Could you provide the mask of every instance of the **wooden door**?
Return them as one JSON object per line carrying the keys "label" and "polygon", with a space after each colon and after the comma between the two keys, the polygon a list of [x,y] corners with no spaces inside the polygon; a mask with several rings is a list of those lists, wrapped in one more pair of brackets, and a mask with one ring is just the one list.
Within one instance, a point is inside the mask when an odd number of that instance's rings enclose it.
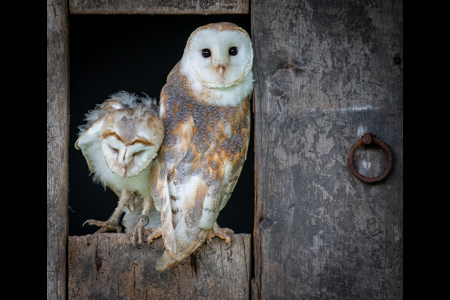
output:
{"label": "wooden door", "polygon": [[[255,144],[256,204],[254,238],[255,272],[252,294],[254,299],[400,299],[403,264],[403,57],[403,1],[304,1],[257,0],[251,2],[252,36],[255,52]],[[346,159],[349,149],[366,132],[372,132],[388,144],[394,156],[393,170],[384,181],[373,184],[364,183],[355,178],[348,169]],[[369,177],[377,176],[386,166],[386,158],[381,150],[359,149],[360,172]]]}

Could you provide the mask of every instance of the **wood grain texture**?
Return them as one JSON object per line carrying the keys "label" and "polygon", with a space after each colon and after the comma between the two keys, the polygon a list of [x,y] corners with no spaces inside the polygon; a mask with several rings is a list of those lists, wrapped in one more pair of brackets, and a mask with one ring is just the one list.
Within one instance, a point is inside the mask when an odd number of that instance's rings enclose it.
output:
{"label": "wood grain texture", "polygon": [[184,0],[180,1],[166,0],[142,0],[132,1],[110,0],[69,0],[70,14],[205,14],[249,14],[249,0]]}
{"label": "wood grain texture", "polygon": [[68,171],[69,109],[68,89],[69,85],[68,72],[68,44],[67,5],[66,1],[48,0],[47,5],[47,299],[66,299],[66,262],[68,227],[67,211],[68,205]]}
{"label": "wood grain texture", "polygon": [[132,234],[107,233],[98,235],[74,236],[69,236],[69,250],[68,254],[69,280],[68,291],[69,299],[250,299],[250,249],[251,245],[250,234],[233,234],[231,245],[226,244],[224,240],[215,237],[209,246],[206,242],[182,262],[166,271],[159,273],[155,270],[156,262],[164,251],[164,246],[161,238],[156,239],[152,244],[145,243],[141,249],[136,248],[130,243]]}
{"label": "wood grain texture", "polygon": [[[252,299],[400,299],[403,262],[403,66],[401,61],[403,54],[403,1],[329,1],[259,0],[251,2],[252,32],[255,54],[254,75],[256,80],[254,93],[256,190],[254,243],[255,263],[255,278],[252,284]],[[394,156],[393,171],[384,181],[374,184],[362,183],[351,174],[346,163],[346,157],[351,146],[365,132],[371,132],[381,138],[390,148]],[[384,168],[386,160],[381,150],[362,149],[357,151],[357,167],[364,176],[377,176]]]}

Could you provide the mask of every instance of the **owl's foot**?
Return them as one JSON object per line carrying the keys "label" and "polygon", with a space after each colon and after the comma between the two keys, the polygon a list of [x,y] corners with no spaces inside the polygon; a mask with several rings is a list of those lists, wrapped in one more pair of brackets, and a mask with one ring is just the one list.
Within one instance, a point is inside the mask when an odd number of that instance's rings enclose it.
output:
{"label": "owl's foot", "polygon": [[[135,229],[133,233],[132,240],[133,244],[138,248],[142,246],[142,230],[144,226],[143,223],[144,221],[142,217],[136,226]],[[148,222],[148,217],[147,219],[147,224]]]}
{"label": "owl's foot", "polygon": [[148,216],[143,214],[143,215],[140,216],[138,224],[136,226],[132,237],[132,241],[135,246],[139,248],[142,246],[142,237],[144,233],[148,234],[148,229],[144,229],[144,227],[148,224],[149,220]]}
{"label": "owl's foot", "polygon": [[109,220],[107,221],[99,221],[91,219],[85,221],[82,226],[84,226],[87,222],[89,226],[90,225],[93,225],[101,227],[98,231],[95,232],[95,234],[99,234],[109,230],[113,231],[114,229],[117,233],[121,233],[122,231],[121,227],[120,226],[117,222]]}
{"label": "owl's foot", "polygon": [[217,236],[223,239],[225,239],[226,243],[231,243],[231,238],[229,234],[233,234],[234,232],[234,231],[228,228],[220,228],[216,223],[214,227],[211,230],[207,238],[211,242],[213,237]]}
{"label": "owl's foot", "polygon": [[146,231],[149,235],[148,234],[147,240],[149,243],[153,242],[153,239],[155,239],[161,236],[162,236],[162,228],[160,227],[156,228],[150,228],[146,229]]}

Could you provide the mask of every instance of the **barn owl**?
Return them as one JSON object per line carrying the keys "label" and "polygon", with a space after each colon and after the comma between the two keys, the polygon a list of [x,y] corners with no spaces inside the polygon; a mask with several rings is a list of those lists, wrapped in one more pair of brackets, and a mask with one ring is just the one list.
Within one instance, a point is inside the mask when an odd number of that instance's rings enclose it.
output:
{"label": "barn owl", "polygon": [[[80,135],[75,144],[76,149],[81,149],[93,177],[93,180],[111,188],[119,198],[118,205],[113,214],[107,221],[87,220],[85,224],[102,226],[96,233],[100,233],[110,229],[121,233],[119,218],[124,211],[126,212],[123,223],[128,233],[134,229],[133,241],[137,240],[141,243],[143,226],[160,226],[160,213],[154,209],[151,194],[150,178],[152,161],[156,157],[164,136],[164,126],[158,115],[158,107],[153,99],[147,97],[141,98],[123,91],[109,96],[111,97],[86,115],[87,124],[80,126]],[[150,224],[144,224],[151,220]]]}
{"label": "barn owl", "polygon": [[[156,230],[155,235],[162,235],[166,250],[157,263],[156,269],[162,271],[174,265],[189,255],[206,240],[218,236],[230,243],[233,230],[226,228],[220,228],[216,221],[220,211],[224,208],[234,188],[246,159],[250,133],[250,100],[253,89],[252,63],[253,59],[252,44],[249,36],[246,31],[232,23],[214,23],[197,28],[189,37],[182,57],[167,77],[167,82],[161,91],[159,116],[164,123],[165,135],[158,157],[155,161],[151,172],[152,194],[156,207],[161,213],[162,227]],[[152,236],[147,241],[152,242]]]}

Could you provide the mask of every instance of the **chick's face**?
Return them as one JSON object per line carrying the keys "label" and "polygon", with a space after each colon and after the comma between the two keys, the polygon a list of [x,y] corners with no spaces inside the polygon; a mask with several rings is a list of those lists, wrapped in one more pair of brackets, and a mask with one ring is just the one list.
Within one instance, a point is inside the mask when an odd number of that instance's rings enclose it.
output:
{"label": "chick's face", "polygon": [[112,172],[124,178],[127,178],[136,176],[146,168],[156,155],[158,150],[156,146],[139,142],[129,145],[124,144],[117,136],[111,135],[102,139],[101,145],[103,154],[106,162]]}
{"label": "chick's face", "polygon": [[156,156],[162,142],[164,135],[164,129],[162,121],[156,116],[147,112],[133,111],[123,111],[117,110],[110,114],[106,117],[101,136],[101,146],[103,155],[107,165],[112,172],[124,178],[134,177],[143,171],[152,161]]}

